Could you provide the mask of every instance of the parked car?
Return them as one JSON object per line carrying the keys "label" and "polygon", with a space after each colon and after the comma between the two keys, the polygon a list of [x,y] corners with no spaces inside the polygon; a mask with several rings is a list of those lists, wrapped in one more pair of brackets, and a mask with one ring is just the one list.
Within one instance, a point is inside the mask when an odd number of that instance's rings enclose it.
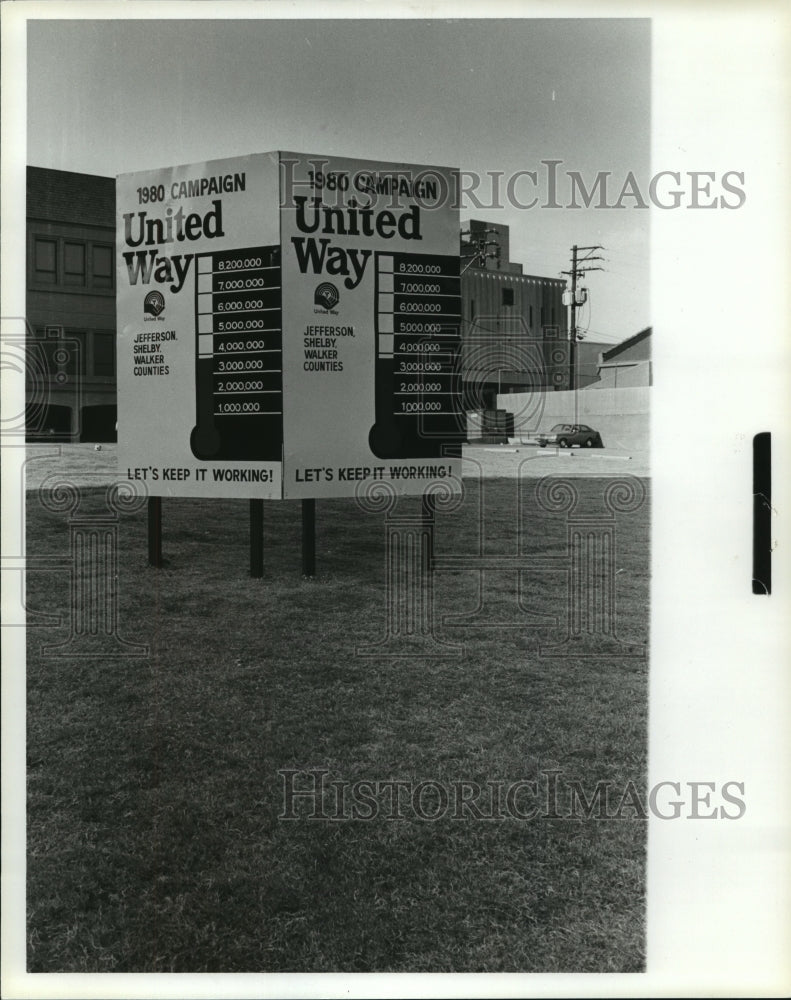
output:
{"label": "parked car", "polygon": [[549,432],[542,432],[537,435],[537,440],[540,447],[545,447],[549,444],[562,448],[571,447],[575,445],[590,448],[594,447],[603,448],[603,443],[600,433],[587,425],[559,423],[553,426]]}

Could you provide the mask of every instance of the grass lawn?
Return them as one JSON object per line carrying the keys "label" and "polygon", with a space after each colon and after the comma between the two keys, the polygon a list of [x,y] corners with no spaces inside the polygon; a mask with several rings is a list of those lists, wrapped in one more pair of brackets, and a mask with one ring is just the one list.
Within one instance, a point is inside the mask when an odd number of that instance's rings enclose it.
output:
{"label": "grass lawn", "polygon": [[[355,655],[358,647],[379,641],[386,627],[384,515],[362,514],[351,500],[317,502],[317,578],[301,579],[299,504],[265,504],[265,578],[249,578],[247,501],[164,500],[164,569],[146,566],[146,510],[121,516],[119,527],[119,631],[125,640],[149,644],[148,656],[62,656],[41,648],[68,637],[68,628],[28,628],[28,970],[34,972],[482,971],[640,971],[644,966],[644,887],[647,823],[626,808],[617,819],[481,817],[449,811],[432,822],[405,808],[403,819],[309,820],[309,803],[300,800],[297,819],[283,820],[283,769],[326,769],[328,781],[432,781],[449,790],[458,781],[511,784],[557,768],[563,783],[579,781],[589,794],[600,780],[645,790],[647,735],[647,659],[633,656],[586,657],[584,647],[554,658],[538,652],[564,636],[562,627],[524,627],[528,613],[566,620],[567,582],[563,572],[523,573],[517,606],[515,572],[486,572],[484,627],[442,624],[444,617],[472,615],[480,601],[478,572],[436,572],[434,607],[439,637],[464,649],[454,657]],[[617,630],[626,651],[645,648],[648,624],[649,507],[617,519]],[[516,553],[515,481],[486,481],[486,553]],[[473,554],[481,548],[475,484],[458,510],[437,516],[436,554]],[[69,519],[45,508],[29,493],[26,546],[30,556],[69,556]],[[560,556],[566,551],[566,517],[541,510],[524,484],[523,551]],[[27,596],[29,612],[70,613],[68,572],[30,572]],[[83,490],[81,513],[104,511],[102,490]],[[602,480],[578,480],[584,501],[602,496]],[[420,502],[410,498],[398,509],[415,513]]]}

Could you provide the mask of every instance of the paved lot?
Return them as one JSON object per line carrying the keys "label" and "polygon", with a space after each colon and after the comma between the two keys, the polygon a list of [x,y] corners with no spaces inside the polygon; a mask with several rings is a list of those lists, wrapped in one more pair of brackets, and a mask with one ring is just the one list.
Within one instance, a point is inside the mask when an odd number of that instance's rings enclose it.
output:
{"label": "paved lot", "polygon": [[463,477],[524,477],[539,478],[547,475],[570,476],[614,476],[629,475],[644,477],[651,475],[647,452],[630,451],[617,449],[574,449],[540,448],[534,445],[466,445],[463,449]]}

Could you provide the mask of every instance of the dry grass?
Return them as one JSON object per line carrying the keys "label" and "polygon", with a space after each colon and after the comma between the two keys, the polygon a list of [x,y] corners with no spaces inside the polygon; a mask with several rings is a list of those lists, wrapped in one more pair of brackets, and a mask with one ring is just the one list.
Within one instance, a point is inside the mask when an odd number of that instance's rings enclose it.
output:
{"label": "dry grass", "polygon": [[[643,968],[645,823],[626,812],[621,820],[421,820],[325,821],[282,821],[282,769],[323,767],[337,780],[517,781],[554,766],[592,791],[599,780],[645,787],[647,662],[639,658],[541,657],[536,642],[560,637],[559,629],[439,627],[445,641],[465,644],[460,658],[358,658],[354,649],[382,637],[385,620],[384,519],[359,513],[351,500],[318,503],[318,578],[300,579],[298,504],[266,504],[265,579],[248,577],[247,502],[172,500],[164,502],[166,568],[147,568],[145,512],[122,516],[120,528],[120,634],[151,646],[149,657],[61,657],[40,650],[67,630],[28,629],[28,926],[30,971],[638,971]],[[618,521],[618,631],[636,647],[647,639],[648,506]],[[514,482],[486,483],[488,544],[505,552],[515,543]],[[32,493],[28,513],[28,553],[68,555],[67,519],[42,508]],[[476,551],[478,519],[472,502],[438,520],[437,554]],[[476,573],[436,574],[436,618],[475,609]],[[522,602],[541,614],[565,615],[565,576],[523,574]],[[531,505],[524,516],[527,550],[558,554],[565,547],[565,521]],[[69,598],[62,573],[31,573],[28,584],[28,608],[69,613]],[[493,616],[518,623],[514,574],[493,574],[486,583]],[[84,491],[86,508],[101,511],[102,493]],[[579,489],[601,493],[602,482],[587,481]]]}

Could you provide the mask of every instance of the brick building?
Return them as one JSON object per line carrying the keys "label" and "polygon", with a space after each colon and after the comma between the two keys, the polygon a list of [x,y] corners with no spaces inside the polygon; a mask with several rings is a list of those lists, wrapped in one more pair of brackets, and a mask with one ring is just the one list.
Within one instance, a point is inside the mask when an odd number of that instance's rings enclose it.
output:
{"label": "brick building", "polygon": [[115,291],[115,179],[28,166],[27,185],[26,304],[29,342],[27,372],[28,436],[74,440],[114,440],[116,405],[115,348],[116,334]]}
{"label": "brick building", "polygon": [[534,390],[540,388],[569,388],[569,366],[567,310],[562,301],[566,280],[523,274],[522,265],[510,260],[509,226],[472,219],[461,239],[462,275],[462,365],[465,394],[464,409],[474,410],[492,406],[497,393]]}

